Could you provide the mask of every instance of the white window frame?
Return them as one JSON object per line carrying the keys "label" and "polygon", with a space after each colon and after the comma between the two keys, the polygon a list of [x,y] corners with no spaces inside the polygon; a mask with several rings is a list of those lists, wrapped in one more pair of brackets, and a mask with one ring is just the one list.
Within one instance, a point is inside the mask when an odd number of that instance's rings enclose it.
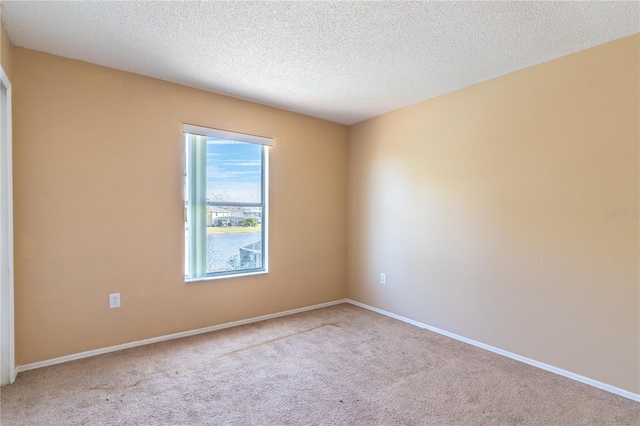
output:
{"label": "white window frame", "polygon": [[[268,273],[268,193],[269,147],[274,146],[274,140],[269,138],[192,125],[184,123],[183,128],[185,147],[189,138],[195,138],[199,136],[231,140],[239,142],[257,144],[262,146],[262,189],[261,203],[243,202],[211,202],[206,200],[206,163],[206,144],[191,143],[189,148],[185,150],[185,174],[187,181],[184,197],[185,203],[187,199],[200,208],[187,209],[188,223],[193,225],[189,230],[188,247],[185,243],[185,262],[188,266],[189,274],[185,273],[185,281],[190,282],[262,274]],[[206,218],[205,207],[218,205],[252,207],[262,207],[261,231],[262,237],[262,264],[261,268],[224,271],[207,273],[206,268]]]}

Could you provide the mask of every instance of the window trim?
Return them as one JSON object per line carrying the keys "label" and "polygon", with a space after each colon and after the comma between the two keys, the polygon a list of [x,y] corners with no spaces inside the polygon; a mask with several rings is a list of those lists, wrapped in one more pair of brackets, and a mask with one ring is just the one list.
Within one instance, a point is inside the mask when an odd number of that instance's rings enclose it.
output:
{"label": "window trim", "polygon": [[[192,179],[187,179],[186,192],[183,196],[184,202],[192,199],[191,194],[200,194],[200,198],[204,195],[204,200],[195,198],[195,203],[207,206],[250,206],[262,208],[261,232],[262,246],[262,266],[258,268],[212,272],[206,272],[206,251],[199,256],[205,256],[204,260],[195,258],[193,248],[200,244],[206,246],[206,229],[204,235],[204,241],[199,233],[194,232],[189,235],[197,238],[189,238],[189,255],[185,260],[189,266],[189,271],[195,271],[195,274],[187,275],[185,269],[184,274],[185,283],[263,274],[268,273],[269,255],[268,245],[269,201],[269,147],[274,146],[274,140],[269,138],[185,124],[183,128],[185,146],[190,136],[200,136],[232,140],[245,143],[251,143],[261,145],[262,176],[261,203],[241,202],[215,202],[206,200],[206,189],[196,184],[196,188],[192,188],[192,182],[206,181],[206,143],[203,149],[205,150],[204,157],[202,152],[198,153],[195,146],[189,150],[185,149],[185,176],[189,177],[186,172],[191,168],[188,163],[194,155],[205,159],[204,169],[200,170],[196,167],[196,176]],[[193,216],[196,220],[206,220],[205,216],[194,211]],[[187,257],[187,247],[185,246],[183,252],[184,256]]]}
{"label": "window trim", "polygon": [[266,137],[242,133],[210,128],[187,124],[183,124],[183,133],[186,133],[194,135],[203,136],[222,139],[227,139],[241,142],[250,143],[273,147],[275,142],[273,138]]}

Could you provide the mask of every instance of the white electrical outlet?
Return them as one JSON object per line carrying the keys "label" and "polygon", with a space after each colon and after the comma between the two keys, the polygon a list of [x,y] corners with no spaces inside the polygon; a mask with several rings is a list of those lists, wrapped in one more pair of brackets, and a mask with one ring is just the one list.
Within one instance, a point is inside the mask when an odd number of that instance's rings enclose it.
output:
{"label": "white electrical outlet", "polygon": [[382,284],[386,284],[386,273],[381,273],[380,276],[380,283]]}
{"label": "white electrical outlet", "polygon": [[111,309],[120,307],[120,293],[109,294],[109,306]]}

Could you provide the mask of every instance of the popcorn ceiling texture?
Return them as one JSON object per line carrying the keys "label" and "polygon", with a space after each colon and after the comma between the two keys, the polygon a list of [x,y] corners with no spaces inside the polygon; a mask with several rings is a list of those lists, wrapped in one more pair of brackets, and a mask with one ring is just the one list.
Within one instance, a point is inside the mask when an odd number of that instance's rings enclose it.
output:
{"label": "popcorn ceiling texture", "polygon": [[640,2],[232,2],[21,2],[3,1],[2,20],[14,45],[98,64],[274,106],[345,124],[353,124],[380,114],[640,31]]}

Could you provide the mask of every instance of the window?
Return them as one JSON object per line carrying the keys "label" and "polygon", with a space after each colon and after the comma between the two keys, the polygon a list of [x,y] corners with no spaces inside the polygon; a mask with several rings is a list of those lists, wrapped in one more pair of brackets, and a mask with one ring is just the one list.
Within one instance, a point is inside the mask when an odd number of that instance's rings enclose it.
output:
{"label": "window", "polygon": [[185,280],[190,281],[226,276],[263,272],[267,271],[267,188],[268,146],[273,146],[272,139],[188,125],[184,125],[185,149],[184,198],[185,220]]}

